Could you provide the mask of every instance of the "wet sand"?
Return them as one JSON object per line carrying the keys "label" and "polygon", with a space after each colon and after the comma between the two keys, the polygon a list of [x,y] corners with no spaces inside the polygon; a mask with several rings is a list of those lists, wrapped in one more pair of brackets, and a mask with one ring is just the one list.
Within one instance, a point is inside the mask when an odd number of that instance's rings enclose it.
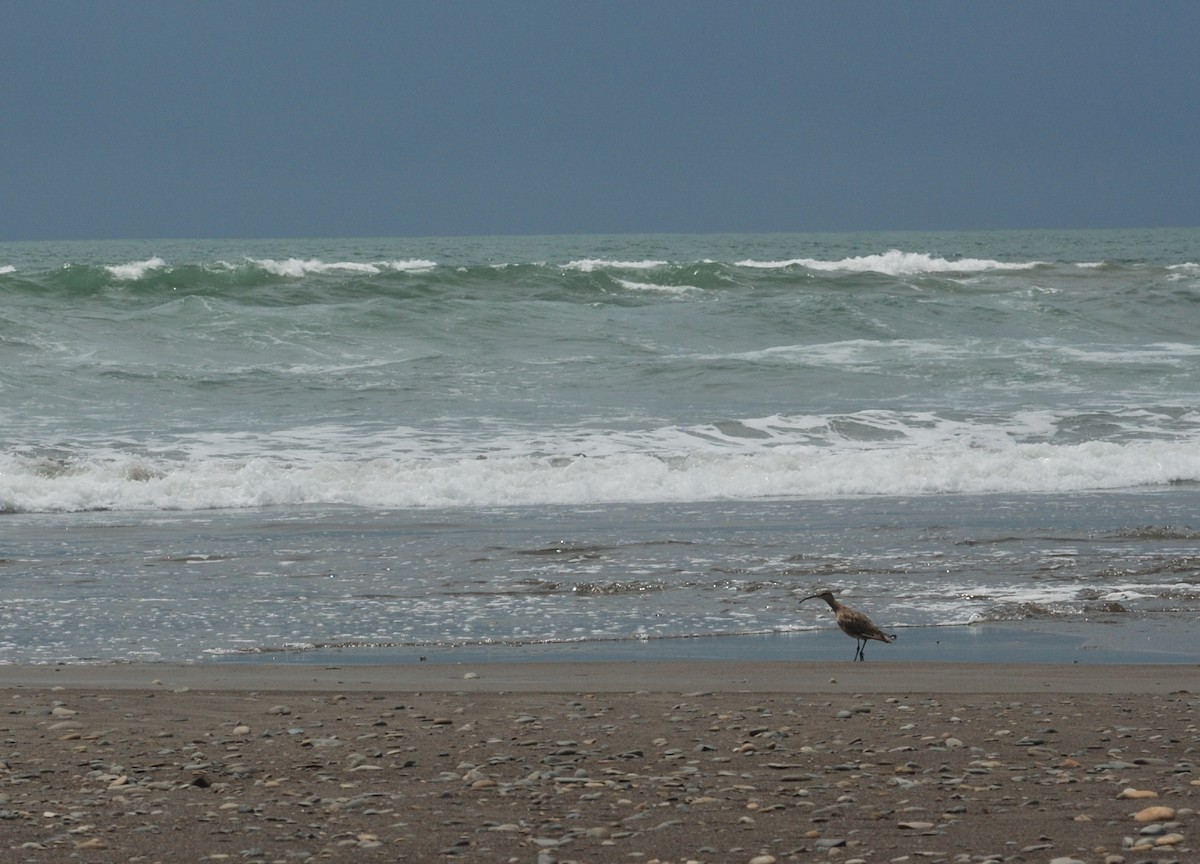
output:
{"label": "wet sand", "polygon": [[1196,809],[1200,794],[1200,666],[670,662],[362,665],[244,664],[6,667],[0,692],[4,746],[0,768],[0,845],[6,862],[304,861],[650,862],[1110,862],[1198,861]]}

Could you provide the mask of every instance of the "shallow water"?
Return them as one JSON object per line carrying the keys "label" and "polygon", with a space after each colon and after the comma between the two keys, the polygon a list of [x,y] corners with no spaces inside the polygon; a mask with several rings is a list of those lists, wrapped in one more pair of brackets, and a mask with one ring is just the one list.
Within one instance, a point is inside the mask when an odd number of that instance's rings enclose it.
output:
{"label": "shallow water", "polygon": [[[154,660],[191,661],[237,654],[312,654],[314,661],[336,649],[427,654],[435,650],[548,645],[537,656],[583,645],[593,651],[714,650],[689,637],[748,637],[830,630],[833,620],[822,602],[797,603],[817,588],[831,587],[900,639],[895,646],[871,645],[871,654],[898,654],[984,624],[1023,624],[1046,628],[1096,626],[1095,645],[1158,625],[1186,638],[1151,649],[1197,656],[1186,630],[1200,611],[1196,532],[1186,527],[1200,499],[1191,488],[1144,493],[1097,493],[1088,495],[875,497],[833,500],[377,511],[350,507],[159,513],[22,514],[4,517],[9,536],[0,569],[8,600],[0,629],[0,661]],[[834,655],[853,644],[837,633]]]}

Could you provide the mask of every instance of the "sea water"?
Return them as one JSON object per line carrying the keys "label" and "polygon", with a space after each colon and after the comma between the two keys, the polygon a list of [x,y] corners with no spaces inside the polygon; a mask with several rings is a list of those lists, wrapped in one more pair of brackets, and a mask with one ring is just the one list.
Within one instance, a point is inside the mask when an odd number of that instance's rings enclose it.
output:
{"label": "sea water", "polygon": [[998,624],[1080,632],[1093,647],[1138,637],[1149,658],[1195,663],[1200,644],[1191,631],[1200,603],[1200,229],[1108,232],[0,243],[0,662],[187,661],[243,656],[410,658],[456,648],[552,657],[599,646],[665,646],[684,655],[766,638],[799,660],[813,650],[853,653],[821,602],[799,599],[829,587],[901,639],[869,650],[873,660]]}

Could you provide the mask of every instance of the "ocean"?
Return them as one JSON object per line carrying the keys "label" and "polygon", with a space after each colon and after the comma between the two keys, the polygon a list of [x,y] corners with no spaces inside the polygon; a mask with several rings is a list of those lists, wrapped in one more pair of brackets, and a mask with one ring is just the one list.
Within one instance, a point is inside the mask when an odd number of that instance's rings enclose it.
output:
{"label": "ocean", "polygon": [[171,661],[403,662],[606,656],[755,656],[850,660],[854,648],[812,592],[829,587],[899,638],[867,649],[872,662],[916,657],[1196,663],[1200,655],[1200,330],[1200,228],[1128,231],[5,243],[0,255],[0,663]]}

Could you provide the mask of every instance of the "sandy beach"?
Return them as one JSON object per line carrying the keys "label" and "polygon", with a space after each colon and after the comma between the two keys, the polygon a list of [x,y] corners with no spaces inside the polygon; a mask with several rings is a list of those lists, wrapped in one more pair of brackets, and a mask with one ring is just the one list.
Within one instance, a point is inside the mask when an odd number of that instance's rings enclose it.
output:
{"label": "sandy beach", "polygon": [[1105,665],[694,663],[312,665],[294,664],[15,666],[4,669],[0,806],[0,844],[7,862],[303,861],[674,862],[1127,862],[1196,861],[1200,672],[1195,666]]}

